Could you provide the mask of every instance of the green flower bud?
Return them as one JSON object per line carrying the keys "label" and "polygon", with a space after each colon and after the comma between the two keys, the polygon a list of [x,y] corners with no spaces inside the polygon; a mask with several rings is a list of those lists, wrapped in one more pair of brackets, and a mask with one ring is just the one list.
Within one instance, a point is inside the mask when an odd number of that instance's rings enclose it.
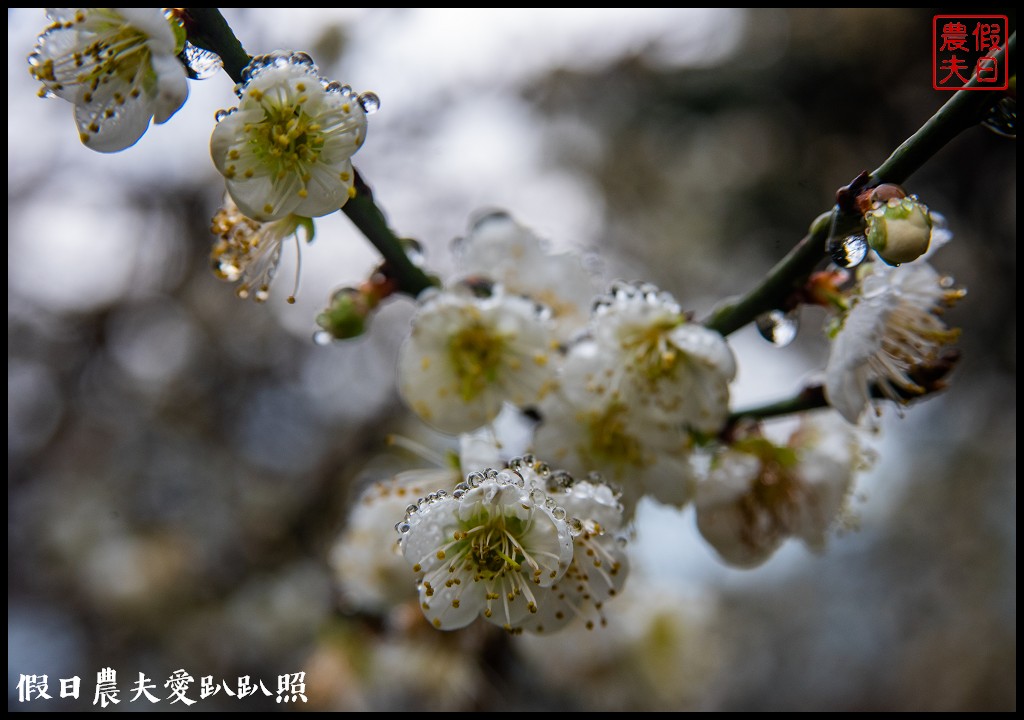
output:
{"label": "green flower bud", "polygon": [[328,308],[317,317],[317,324],[334,339],[348,339],[360,336],[365,332],[369,320],[368,315],[370,308],[364,296],[357,290],[353,288],[343,288],[335,293]]}
{"label": "green flower bud", "polygon": [[930,245],[932,230],[932,221],[927,207],[912,197],[897,198],[893,196],[884,203],[876,203],[875,207],[866,214],[868,243],[883,261],[890,265],[898,265],[915,260],[926,252]]}

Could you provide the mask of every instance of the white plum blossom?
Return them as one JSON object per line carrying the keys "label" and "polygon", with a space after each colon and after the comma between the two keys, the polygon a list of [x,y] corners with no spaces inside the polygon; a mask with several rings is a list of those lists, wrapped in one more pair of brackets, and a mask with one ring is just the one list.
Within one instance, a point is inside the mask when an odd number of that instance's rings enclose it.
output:
{"label": "white plum blossom", "polygon": [[964,295],[962,290],[952,288],[949,280],[942,277],[926,262],[917,262],[898,268],[876,263],[865,266],[851,301],[852,305],[839,319],[840,324],[834,336],[825,375],[825,392],[829,403],[851,423],[856,423],[871,400],[873,387],[892,400],[902,402],[900,391],[913,394],[923,393],[924,389],[913,380],[911,374],[916,367],[938,360],[942,347],[957,340],[958,330],[947,328],[940,316],[941,311]]}
{"label": "white plum blossom", "polygon": [[468,235],[455,241],[453,247],[460,273],[466,276],[483,276],[501,284],[508,292],[525,295],[549,308],[560,340],[567,340],[586,324],[595,291],[594,277],[584,266],[581,256],[573,252],[551,253],[538,236],[503,211],[495,211],[482,216],[473,223]]}
{"label": "white plum blossom", "polygon": [[573,559],[573,542],[565,511],[548,500],[544,491],[527,481],[518,469],[474,471],[451,494],[441,491],[429,495],[408,512],[405,520],[398,525],[403,555],[418,578],[421,607],[425,616],[437,629],[450,630],[465,627],[479,616],[510,631],[521,629],[524,620],[537,613],[551,593],[550,588],[565,573]]}
{"label": "white plum blossom", "polygon": [[797,537],[813,550],[823,549],[829,529],[839,520],[851,490],[855,471],[862,468],[864,461],[852,428],[829,412],[822,417],[805,420],[784,445],[777,445],[767,438],[754,435],[738,440],[715,456],[706,477],[698,482],[694,501],[699,532],[726,563],[740,567],[753,567],[765,562],[788,537]]}
{"label": "white plum blossom", "polygon": [[43,84],[40,94],[57,96],[72,103],[81,140],[88,147],[99,152],[115,152],[131,146],[145,133],[151,121],[163,124],[184,104],[188,94],[186,70],[176,56],[184,47],[185,33],[177,19],[167,16],[160,8],[49,8],[47,13],[54,23],[41,35],[29,61],[31,75]]}
{"label": "white plum blossom", "polygon": [[592,372],[592,380],[632,407],[638,408],[651,417],[665,420],[701,433],[717,433],[723,425],[728,414],[729,384],[736,374],[735,358],[727,343],[720,334],[686,318],[672,296],[652,286],[617,283],[610,292],[596,302],[590,325],[592,335],[600,350],[598,356],[603,362],[604,377]]}
{"label": "white plum blossom", "polygon": [[539,407],[542,421],[535,434],[533,449],[540,456],[580,477],[594,471],[621,487],[627,507],[631,512],[640,496],[651,494],[664,503],[683,505],[691,498],[692,474],[688,456],[687,439],[679,424],[645,411],[647,406],[630,405],[622,395],[610,389],[605,371],[614,374],[614,368],[607,368],[607,358],[595,341],[585,339],[573,344],[563,362],[558,388],[543,399]]}
{"label": "white plum blossom", "polygon": [[412,330],[399,353],[399,390],[406,403],[427,423],[444,432],[457,433],[478,428],[495,419],[505,401],[522,406],[536,402],[551,389],[553,381],[552,361],[553,347],[548,319],[542,309],[528,299],[503,293],[500,289],[460,284],[448,290],[426,293],[412,322]]}
{"label": "white plum blossom", "polygon": [[344,530],[331,551],[330,560],[346,606],[366,612],[386,613],[394,606],[413,599],[415,595],[408,581],[408,565],[402,556],[394,530],[394,523],[402,518],[410,504],[438,489],[452,489],[461,477],[455,467],[446,468],[410,470],[385,480],[373,483],[364,490],[353,506]]}
{"label": "white plum blossom", "polygon": [[228,193],[246,216],[262,221],[276,220],[289,215],[316,217],[331,213],[343,206],[354,192],[354,172],[350,159],[365,140],[367,118],[359,99],[349,87],[323,81],[309,56],[302,53],[276,53],[254,58],[244,72],[247,81],[236,88],[240,100],[237,109],[220,113],[211,140],[211,155],[218,170],[225,176]]}
{"label": "white plum blossom", "polygon": [[251,297],[257,302],[263,302],[268,298],[270,285],[277,271],[284,241],[292,237],[299,244],[299,234],[304,234],[307,242],[311,241],[313,234],[312,219],[291,215],[271,222],[262,222],[251,219],[242,214],[229,196],[212,220],[211,230],[217,238],[211,251],[211,260],[214,273],[218,278],[230,282],[241,281],[236,289],[236,294],[243,299]]}
{"label": "white plum blossom", "polygon": [[435,467],[408,470],[386,479],[370,483],[362,492],[353,505],[344,529],[331,551],[330,558],[343,599],[347,606],[365,612],[385,614],[395,606],[415,599],[415,592],[409,581],[409,566],[402,556],[394,526],[421,499],[437,491],[451,492],[466,474],[460,468],[479,468],[495,466],[501,462],[494,437],[484,432],[460,435],[458,455],[450,450],[443,456],[409,439],[391,436],[388,444],[408,450],[434,463]]}
{"label": "white plum blossom", "polygon": [[538,613],[528,620],[524,629],[536,633],[550,633],[561,629],[577,618],[581,618],[585,628],[590,629],[607,624],[603,609],[604,603],[623,590],[628,570],[628,560],[625,550],[624,508],[617,493],[599,480],[573,481],[570,475],[562,473],[568,479],[563,488],[557,485],[557,475],[554,489],[548,484],[550,496],[568,514],[574,547],[573,560],[562,577],[551,586],[550,596],[540,607]]}

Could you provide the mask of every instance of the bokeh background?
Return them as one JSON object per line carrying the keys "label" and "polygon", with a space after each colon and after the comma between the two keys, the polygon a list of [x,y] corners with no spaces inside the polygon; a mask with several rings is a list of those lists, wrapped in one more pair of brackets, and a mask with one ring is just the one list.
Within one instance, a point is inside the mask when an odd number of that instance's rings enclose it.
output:
{"label": "bokeh background", "polygon": [[[404,610],[378,616],[346,606],[328,557],[360,485],[418,462],[384,446],[388,432],[440,443],[401,407],[394,386],[395,357],[413,307],[406,299],[388,303],[363,339],[323,348],[313,344],[314,319],[334,287],[359,284],[378,259],[341,214],[317,221],[317,240],[305,250],[298,303],[285,304],[296,262],[287,249],[271,300],[263,306],[241,301],[209,272],[209,221],[223,193],[207,149],[215,110],[235,103],[225,74],[191,84],[183,110],[122,154],[103,156],[80,146],[67,102],[38,99],[25,60],[46,20],[41,9],[9,9],[8,80],[8,705],[17,710],[90,708],[96,671],[117,668],[123,701],[141,671],[159,685],[178,667],[199,676],[261,678],[273,692],[278,674],[306,671],[309,709],[402,709],[1013,710],[1016,704],[1016,142],[975,127],[940,152],[907,185],[947,218],[956,238],[933,261],[970,291],[947,319],[963,328],[963,357],[948,391],[899,415],[889,409],[873,444],[879,460],[858,486],[855,523],[819,557],[792,543],[754,572],[725,569],[696,535],[692,514],[646,504],[638,515],[633,576],[606,629],[542,639],[510,638],[482,627],[441,635]],[[649,279],[699,314],[751,286],[831,203],[836,188],[877,165],[948,98],[931,88],[930,10],[587,10],[555,11],[319,10],[224,10],[248,52],[306,49],[329,77],[382,97],[357,163],[398,232],[422,241],[432,270],[451,272],[450,243],[480,208],[503,207],[558,248],[589,252],[607,278]],[[742,367],[733,395],[738,405],[784,397],[824,365],[823,315],[806,309],[796,344],[775,349],[748,327],[731,337]],[[52,695],[62,677],[82,676],[82,699],[17,703],[18,674],[49,674]],[[220,693],[195,709],[280,708],[269,699],[237,701]]]}

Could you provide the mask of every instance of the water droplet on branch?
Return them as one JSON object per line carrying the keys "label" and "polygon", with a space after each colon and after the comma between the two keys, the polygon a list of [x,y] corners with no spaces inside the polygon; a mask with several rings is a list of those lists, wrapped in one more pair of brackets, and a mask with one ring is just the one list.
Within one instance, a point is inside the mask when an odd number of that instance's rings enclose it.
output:
{"label": "water droplet on branch", "polygon": [[775,309],[759,316],[756,320],[757,328],[762,337],[778,347],[788,346],[796,337],[799,329],[799,310],[795,309],[787,313],[781,310]]}
{"label": "water droplet on branch", "polygon": [[855,234],[844,237],[831,237],[828,242],[827,251],[835,264],[843,268],[852,268],[863,262],[867,256],[869,247],[866,236],[859,234]]}

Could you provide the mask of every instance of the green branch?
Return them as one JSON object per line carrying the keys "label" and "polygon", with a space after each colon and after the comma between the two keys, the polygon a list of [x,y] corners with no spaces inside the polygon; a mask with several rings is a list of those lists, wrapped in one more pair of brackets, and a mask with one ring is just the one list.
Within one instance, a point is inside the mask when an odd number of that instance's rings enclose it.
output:
{"label": "green branch", "polygon": [[[947,386],[948,378],[959,361],[960,353],[956,348],[948,348],[931,361],[915,367],[907,373],[916,389],[905,389],[897,387],[884,387],[876,383],[871,385],[870,394],[873,399],[896,401],[906,404],[944,390]],[[746,419],[765,419],[830,407],[822,384],[813,384],[805,387],[789,398],[767,404],[733,412],[729,416],[721,436],[728,437],[737,424]]]}
{"label": "green branch", "polygon": [[[342,210],[383,256],[385,263],[384,271],[390,274],[397,282],[399,291],[414,297],[432,284],[427,275],[409,259],[400,240],[388,226],[384,214],[376,204],[369,187],[356,171],[356,195],[347,202]],[[215,53],[222,58],[225,72],[237,83],[243,82],[242,71],[251,59],[217,8],[185,8],[183,20],[190,41],[199,47]]]}
{"label": "green branch", "polygon": [[[856,226],[857,218],[834,209],[815,220],[808,234],[773,268],[757,286],[737,301],[716,309],[703,323],[724,336],[734,332],[765,312],[786,306],[787,302],[803,285],[810,274],[825,256],[826,243],[831,235],[843,236]],[[928,160],[962,131],[978,123],[986,111],[1003,97],[1000,92],[961,90],[953,95],[922,127],[892,153],[888,159],[867,177],[865,187],[872,187],[882,183],[902,184]],[[1015,32],[1007,40],[1007,48],[996,55],[996,62],[1002,64],[1008,55],[1015,62]],[[976,75],[965,87],[977,87]]]}

